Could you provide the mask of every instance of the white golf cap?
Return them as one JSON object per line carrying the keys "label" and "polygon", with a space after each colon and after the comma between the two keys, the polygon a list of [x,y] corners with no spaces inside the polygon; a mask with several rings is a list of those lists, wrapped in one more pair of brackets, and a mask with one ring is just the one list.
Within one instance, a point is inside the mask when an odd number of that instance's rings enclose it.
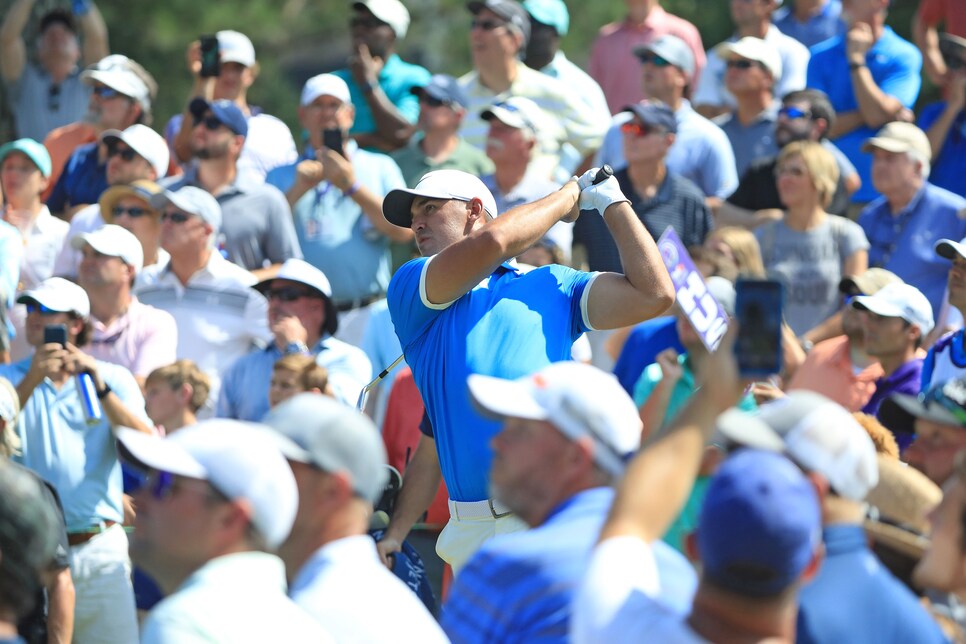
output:
{"label": "white golf cap", "polygon": [[517,129],[527,129],[537,136],[541,134],[542,124],[550,121],[545,112],[533,101],[523,96],[512,96],[506,99],[496,102],[481,112],[481,119],[488,121],[496,119],[508,126]]}
{"label": "white golf cap", "polygon": [[852,301],[851,306],[856,309],[865,310],[884,317],[896,317],[918,326],[921,332],[922,336],[926,336],[934,327],[934,320],[931,305],[926,297],[915,287],[905,283],[898,282],[887,285],[872,295],[855,297]]}
{"label": "white golf cap", "polygon": [[757,415],[731,410],[717,419],[716,428],[721,435],[744,446],[783,452],[805,470],[822,474],[836,494],[854,501],[862,501],[878,481],[878,470],[875,446],[868,434],[846,409],[821,394],[805,390],[793,390],[787,395],[761,407]]}
{"label": "white golf cap", "polygon": [[167,173],[170,155],[168,146],[164,138],[148,126],[141,124],[134,124],[122,131],[114,129],[107,130],[101,134],[100,140],[106,143],[110,139],[117,139],[122,141],[149,163],[156,173],[156,180],[163,178]]}
{"label": "white golf cap", "polygon": [[875,147],[892,153],[903,153],[913,151],[923,158],[929,160],[932,156],[932,149],[928,138],[924,131],[912,123],[893,121],[885,125],[877,132],[875,136],[868,139],[862,145],[862,152],[871,152]]}
{"label": "white golf cap", "polygon": [[82,81],[89,85],[100,83],[140,103],[148,111],[151,106],[151,90],[145,82],[132,68],[133,61],[126,56],[118,54],[112,54],[90,66],[79,75]]}
{"label": "white golf cap", "polygon": [[956,241],[949,239],[941,239],[935,244],[934,249],[938,255],[946,259],[953,260],[958,256],[966,259],[966,240]]}
{"label": "white golf cap", "polygon": [[276,275],[272,278],[261,281],[252,287],[263,293],[270,288],[274,280],[281,279],[302,283],[315,289],[330,298],[332,293],[330,282],[322,271],[301,259],[290,258],[284,262]]}
{"label": "white golf cap", "polygon": [[220,231],[222,220],[222,212],[220,204],[212,195],[203,189],[192,186],[185,186],[174,192],[166,190],[151,196],[149,205],[156,210],[161,210],[169,203],[183,212],[197,216],[210,225],[215,233]]}
{"label": "white golf cap", "polygon": [[118,430],[118,439],[137,460],[150,468],[176,475],[208,481],[217,491],[230,499],[245,499],[253,511],[251,521],[271,549],[277,548],[288,536],[297,512],[298,494],[295,480],[289,465],[279,450],[271,429],[263,425],[227,419],[204,420],[163,438],[124,428]]}
{"label": "white golf cap", "polygon": [[44,281],[34,288],[23,292],[17,299],[17,303],[35,302],[53,311],[75,314],[82,318],[87,319],[90,314],[90,303],[86,291],[78,285],[60,277],[52,277]]}
{"label": "white golf cap", "polygon": [[117,225],[109,224],[94,231],[81,233],[73,236],[70,241],[70,246],[76,250],[81,250],[85,245],[89,245],[93,250],[104,255],[120,258],[124,263],[133,266],[135,273],[139,273],[143,267],[143,250],[140,242],[131,232]]}
{"label": "white golf cap", "polygon": [[403,39],[407,33],[410,22],[410,14],[404,5],[398,0],[359,0],[353,3],[353,8],[363,7],[369,10],[376,18],[390,25],[394,32],[397,40]]}
{"label": "white golf cap", "polygon": [[383,200],[383,214],[389,222],[401,227],[410,228],[412,219],[411,206],[416,197],[424,197],[438,199],[455,199],[467,202],[477,197],[482,201],[484,209],[491,218],[497,217],[498,213],[495,199],[490,191],[477,176],[459,170],[445,169],[428,172],[422,177],[414,189],[396,189],[389,192]]}
{"label": "white golf cap", "polygon": [[256,61],[254,48],[250,39],[245,35],[239,32],[231,30],[223,30],[216,33],[219,46],[220,60],[222,63],[233,62],[241,64],[247,67],[252,67]]}
{"label": "white golf cap", "polygon": [[475,374],[468,377],[468,385],[472,399],[485,414],[499,418],[511,417],[547,421],[572,440],[588,437],[594,440],[594,460],[604,470],[614,475],[623,473],[627,459],[640,448],[642,426],[638,409],[614,376],[591,366],[575,362],[558,362],[545,367],[533,374],[516,380],[509,380]]}
{"label": "white golf cap", "polygon": [[779,52],[774,46],[759,38],[749,37],[742,38],[736,42],[724,42],[715,47],[714,51],[721,59],[726,60],[732,55],[761,63],[770,73],[776,84],[782,77],[782,62]]}
{"label": "white golf cap", "polygon": [[345,81],[341,77],[328,73],[317,75],[307,80],[302,89],[300,100],[300,105],[304,107],[314,102],[319,96],[328,95],[332,96],[345,103],[351,103],[350,91]]}

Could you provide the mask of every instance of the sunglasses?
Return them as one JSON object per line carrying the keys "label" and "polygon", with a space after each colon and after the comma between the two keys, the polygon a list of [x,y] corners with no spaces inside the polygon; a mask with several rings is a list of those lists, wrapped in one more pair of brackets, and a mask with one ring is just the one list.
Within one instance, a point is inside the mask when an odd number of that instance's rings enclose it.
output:
{"label": "sunglasses", "polygon": [[623,134],[638,137],[644,137],[653,133],[656,134],[663,134],[664,130],[643,124],[633,122],[629,122],[621,125],[620,129]]}
{"label": "sunglasses", "polygon": [[484,31],[492,31],[507,26],[507,23],[499,21],[487,19],[481,20],[473,20],[471,23],[471,29],[480,29]]}
{"label": "sunglasses", "polygon": [[645,53],[638,57],[642,64],[651,64],[657,67],[667,67],[672,65],[672,63],[666,59],[653,53]]}
{"label": "sunglasses", "polygon": [[203,125],[208,131],[216,131],[225,124],[213,115],[208,115],[201,117],[195,117],[194,122],[194,126]]}
{"label": "sunglasses", "polygon": [[292,302],[302,298],[315,296],[312,292],[302,289],[291,287],[287,288],[281,288],[268,290],[266,294],[268,300],[277,299],[283,302]]}
{"label": "sunglasses", "polygon": [[123,161],[128,162],[132,161],[138,154],[132,149],[127,147],[121,148],[115,145],[109,145],[107,148],[107,157],[112,158],[115,156],[120,156]]}
{"label": "sunglasses", "polygon": [[[155,500],[159,501],[163,501],[172,497],[182,488],[178,484],[177,476],[169,472],[159,470],[155,470],[148,474],[142,487],[146,489]],[[210,487],[204,494],[212,500],[221,501],[228,501],[227,497]]]}
{"label": "sunglasses", "polygon": [[106,86],[98,86],[93,88],[92,93],[102,99],[110,99],[119,96],[123,96],[121,93],[114,89]]}
{"label": "sunglasses", "polygon": [[29,302],[25,304],[26,310],[28,314],[34,313],[38,313],[45,316],[50,315],[54,315],[63,312],[51,309],[37,302]]}
{"label": "sunglasses", "polygon": [[437,108],[448,104],[447,102],[431,96],[427,94],[422,93],[419,98],[419,102],[431,108]]}
{"label": "sunglasses", "polygon": [[176,211],[166,211],[161,213],[160,218],[161,222],[168,220],[175,224],[183,224],[194,216]]}
{"label": "sunglasses", "polygon": [[112,210],[112,214],[114,218],[120,217],[126,215],[133,218],[137,218],[151,214],[152,211],[141,207],[127,207],[115,206]]}
{"label": "sunglasses", "polygon": [[810,119],[812,115],[810,111],[791,106],[787,106],[780,109],[778,113],[780,117],[783,117],[789,120],[795,120],[804,118],[806,119]]}
{"label": "sunglasses", "polygon": [[359,27],[369,29],[375,29],[388,24],[374,17],[352,17],[349,22],[350,27]]}
{"label": "sunglasses", "polygon": [[760,64],[756,62],[748,60],[728,60],[727,63],[727,67],[741,70],[745,70],[749,69],[754,66],[760,66]]}
{"label": "sunglasses", "polygon": [[53,83],[48,87],[47,100],[48,98],[47,104],[48,110],[54,112],[60,110],[60,104],[61,88],[59,84]]}

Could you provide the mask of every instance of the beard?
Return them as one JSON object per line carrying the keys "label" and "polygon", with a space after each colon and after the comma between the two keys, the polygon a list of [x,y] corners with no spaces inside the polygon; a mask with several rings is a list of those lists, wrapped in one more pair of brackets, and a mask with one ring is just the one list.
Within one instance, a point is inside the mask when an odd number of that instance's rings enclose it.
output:
{"label": "beard", "polygon": [[223,158],[228,155],[229,142],[225,142],[209,144],[208,146],[192,146],[192,155],[196,158],[205,160]]}

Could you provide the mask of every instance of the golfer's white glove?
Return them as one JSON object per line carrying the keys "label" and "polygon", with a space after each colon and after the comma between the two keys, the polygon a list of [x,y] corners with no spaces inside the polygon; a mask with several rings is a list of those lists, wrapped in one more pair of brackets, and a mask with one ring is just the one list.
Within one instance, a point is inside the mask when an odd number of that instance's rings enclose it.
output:
{"label": "golfer's white glove", "polygon": [[607,208],[615,203],[624,202],[629,202],[622,192],[616,178],[613,176],[598,184],[589,186],[581,191],[579,202],[579,206],[581,210],[595,210],[602,216]]}
{"label": "golfer's white glove", "polygon": [[597,174],[601,169],[595,167],[588,170],[580,176],[576,176],[571,177],[571,181],[575,181],[581,191],[582,191],[591,186]]}

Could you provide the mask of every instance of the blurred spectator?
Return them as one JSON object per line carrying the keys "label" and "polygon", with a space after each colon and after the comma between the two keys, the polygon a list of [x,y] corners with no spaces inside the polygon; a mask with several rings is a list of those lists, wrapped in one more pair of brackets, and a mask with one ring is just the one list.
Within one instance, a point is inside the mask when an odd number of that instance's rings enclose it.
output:
{"label": "blurred spectator", "polygon": [[277,360],[272,367],[272,374],[268,393],[269,407],[272,408],[300,393],[326,394],[332,395],[328,385],[328,373],[325,367],[319,365],[313,356],[296,353],[285,355]]}
{"label": "blurred spectator", "polygon": [[966,198],[966,184],[961,180],[966,168],[966,86],[966,38],[943,34],[941,44],[949,65],[941,86],[946,100],[931,104],[923,108],[918,121],[918,126],[926,132],[932,151],[932,169],[930,182]]}
{"label": "blurred spectator", "polygon": [[[528,641],[568,642],[572,600],[583,579],[595,541],[615,495],[612,487],[624,473],[625,457],[637,451],[641,441],[641,424],[634,405],[611,375],[590,366],[561,361],[516,381],[473,375],[468,380],[471,396],[480,408],[503,423],[501,431],[491,440],[495,454],[490,473],[495,495],[529,525],[529,531],[496,537],[483,545],[457,577],[442,613],[441,624],[454,642],[495,642],[521,638]],[[686,559],[663,543],[653,545],[663,601],[671,612],[686,612],[697,581]]]}
{"label": "blurred spectator", "polygon": [[0,217],[0,364],[5,364],[9,362],[11,341],[15,332],[15,328],[9,316],[12,308],[15,304],[14,300],[18,288],[21,260],[23,253],[23,238],[18,230]]}
{"label": "blurred spectator", "polygon": [[164,430],[166,436],[184,427],[194,425],[197,421],[197,414],[205,405],[209,397],[210,387],[209,379],[192,360],[182,359],[154,370],[147,376],[144,387],[146,412],[153,423]]}
{"label": "blurred spectator", "polygon": [[[966,376],[966,331],[960,329],[939,339],[930,349],[923,366],[921,391],[925,392],[931,385]],[[936,244],[935,249],[938,255],[952,262],[947,279],[947,302],[962,314],[966,309],[966,244],[944,238]]]}
{"label": "blurred spectator", "polygon": [[640,76],[640,62],[635,55],[635,50],[651,43],[665,35],[672,35],[686,43],[692,58],[692,69],[687,72],[689,86],[694,89],[706,63],[706,57],[700,34],[693,24],[664,10],[658,0],[625,0],[627,12],[622,21],[608,24],[602,27],[592,45],[588,67],[589,73],[599,84],[604,93],[611,113],[616,114],[629,105],[651,97],[646,86],[639,85],[635,82]]}
{"label": "blurred spectator", "polygon": [[[733,148],[738,176],[742,178],[753,161],[777,155],[778,149],[774,136],[779,106],[776,86],[783,74],[782,63],[777,51],[766,41],[756,38],[748,37],[734,43],[723,43],[714,50],[727,67],[724,82],[736,101],[736,106],[715,118],[714,122],[724,130]],[[739,5],[744,0],[732,0]]]}
{"label": "blurred spectator", "polygon": [[188,70],[193,78],[193,84],[182,113],[172,117],[165,126],[164,133],[172,152],[172,159],[187,165],[195,155],[193,148],[194,131],[197,126],[196,116],[190,109],[198,98],[208,103],[224,100],[234,103],[243,115],[248,131],[237,162],[238,179],[246,185],[259,185],[271,169],[293,162],[297,155],[295,143],[287,126],[277,118],[248,103],[246,94],[260,73],[252,41],[245,35],[237,31],[223,30],[216,33],[220,57],[220,73],[213,77],[201,77],[201,50],[199,41],[192,42],[187,49]]}
{"label": "blurred spectator", "polygon": [[149,469],[148,480],[135,496],[139,510],[130,548],[135,563],[159,583],[166,596],[151,612],[143,626],[140,641],[144,644],[191,640],[202,635],[215,641],[269,640],[334,642],[328,634],[284,595],[285,570],[282,562],[272,554],[290,533],[299,502],[295,478],[266,427],[221,419],[203,422],[163,439],[123,430],[118,438],[135,460]]}
{"label": "blurred spectator", "polygon": [[138,240],[141,246],[144,260],[143,266],[147,267],[166,262],[170,256],[160,246],[160,231],[161,227],[160,212],[149,204],[152,196],[162,191],[156,183],[145,180],[138,180],[127,184],[113,186],[103,193],[99,202],[101,214],[106,224],[115,224],[131,232]]}
{"label": "blurred spectator", "polygon": [[888,269],[906,282],[918,288],[926,296],[932,307],[933,315],[937,316],[943,300],[949,264],[934,251],[934,244],[943,238],[957,240],[966,237],[966,220],[959,215],[966,207],[966,199],[933,185],[927,181],[930,174],[930,146],[925,134],[910,123],[892,122],[864,143],[862,149],[872,157],[872,183],[882,196],[864,209],[858,219],[870,243],[869,265]]}
{"label": "blurred spectator", "polygon": [[861,274],[867,269],[869,243],[861,227],[847,218],[831,216],[825,210],[831,202],[838,180],[838,169],[833,155],[817,142],[801,141],[786,145],[776,159],[775,172],[779,196],[786,209],[781,220],[767,222],[755,230],[766,269],[770,277],[780,280],[785,286],[785,305],[782,315],[797,337],[802,335],[836,312],[839,300],[838,286],[843,276]]}
{"label": "blurred spectator", "polygon": [[832,37],[844,33],[847,28],[845,22],[841,19],[842,5],[841,0],[793,0],[791,6],[787,5],[776,10],[772,16],[772,21],[784,34],[797,40],[809,48]]}
{"label": "blurred spectator", "polygon": [[[90,91],[80,80],[79,61],[86,65],[95,63],[109,53],[107,28],[99,10],[92,0],[73,2],[73,13],[63,8],[54,8],[41,16],[33,52],[29,50],[23,33],[36,4],[35,0],[18,0],[8,7],[0,32],[0,68],[19,137],[42,141],[52,129],[82,119]],[[78,39],[78,22],[83,40],[83,48]],[[36,63],[31,60],[31,54],[36,54]]]}
{"label": "blurred spectator", "polygon": [[274,338],[266,348],[257,348],[233,362],[223,374],[223,383],[216,411],[218,416],[251,421],[259,421],[270,408],[269,392],[273,366],[280,357],[292,354],[312,356],[328,371],[328,384],[334,397],[345,404],[355,405],[363,386],[372,378],[372,367],[363,350],[334,338],[339,324],[328,279],[322,272],[302,260],[292,259],[285,262],[275,278],[257,283],[252,287],[268,299],[267,324]]}
{"label": "blurred spectator", "polygon": [[350,133],[360,147],[390,151],[404,146],[412,134],[419,108],[411,89],[429,83],[430,73],[421,66],[403,61],[396,52],[397,43],[405,38],[410,22],[410,14],[400,0],[360,0],[352,3],[349,27],[352,49],[348,58],[348,67],[332,72],[344,80],[349,87],[350,97],[344,102],[351,102],[356,110]]}
{"label": "blurred spectator", "polygon": [[[736,27],[736,32],[724,42],[709,50],[707,65],[702,73],[692,100],[698,112],[710,118],[723,114],[734,109],[740,102],[727,80],[731,70],[727,63],[732,51],[728,45],[735,45],[749,37],[767,42],[767,48],[777,58],[777,62],[767,64],[772,69],[774,98],[779,98],[790,92],[806,88],[806,72],[810,57],[809,50],[797,40],[782,33],[771,21],[772,13],[782,4],[782,0],[730,0],[731,17]],[[743,173],[739,162],[739,176]]]}
{"label": "blurred spectator", "polygon": [[609,109],[603,93],[597,82],[578,66],[571,62],[560,48],[560,40],[568,34],[570,19],[569,12],[563,0],[524,0],[523,5],[530,16],[531,32],[523,60],[526,65],[560,80],[582,99],[590,107],[600,114],[608,113]]}
{"label": "blurred spectator", "polygon": [[808,88],[823,91],[828,96],[837,114],[836,123],[830,130],[829,137],[853,163],[858,170],[862,185],[852,197],[853,202],[863,204],[873,200],[881,189],[873,185],[870,175],[870,159],[860,153],[862,146],[879,128],[894,120],[912,120],[911,110],[918,96],[921,84],[920,71],[923,56],[915,46],[899,37],[885,22],[891,0],[843,0],[844,15],[848,16],[849,28],[847,32],[815,46],[808,70]]}
{"label": "blurred spectator", "polygon": [[[694,56],[687,44],[676,36],[667,34],[649,43],[635,48],[634,53],[642,63],[641,84],[648,99],[666,104],[674,111],[677,128],[675,142],[668,151],[666,162],[669,170],[695,183],[703,192],[709,205],[715,204],[732,193],[738,184],[733,151],[729,140],[719,127],[694,111],[686,97],[690,95],[695,64]],[[623,136],[619,127],[632,116],[626,105],[619,107],[595,161],[595,165],[610,164],[616,171],[627,165],[623,153]]]}
{"label": "blurred spectator", "polygon": [[[298,511],[289,536],[279,548],[290,580],[289,593],[293,600],[340,641],[378,641],[385,639],[386,619],[415,641],[428,643],[448,641],[435,621],[414,592],[381,564],[371,537],[366,534],[373,505],[382,494],[387,481],[386,456],[378,431],[371,421],[350,407],[324,397],[303,393],[274,408],[265,418],[265,423],[276,431],[276,439],[295,475],[299,493]],[[370,609],[378,605],[382,618],[371,620]]]}
{"label": "blurred spectator", "polygon": [[942,86],[948,79],[950,68],[942,56],[937,29],[941,23],[947,33],[962,38],[966,38],[966,7],[960,2],[953,0],[921,0],[912,24],[913,38],[916,45],[923,53],[923,60],[926,74],[935,85]]}

